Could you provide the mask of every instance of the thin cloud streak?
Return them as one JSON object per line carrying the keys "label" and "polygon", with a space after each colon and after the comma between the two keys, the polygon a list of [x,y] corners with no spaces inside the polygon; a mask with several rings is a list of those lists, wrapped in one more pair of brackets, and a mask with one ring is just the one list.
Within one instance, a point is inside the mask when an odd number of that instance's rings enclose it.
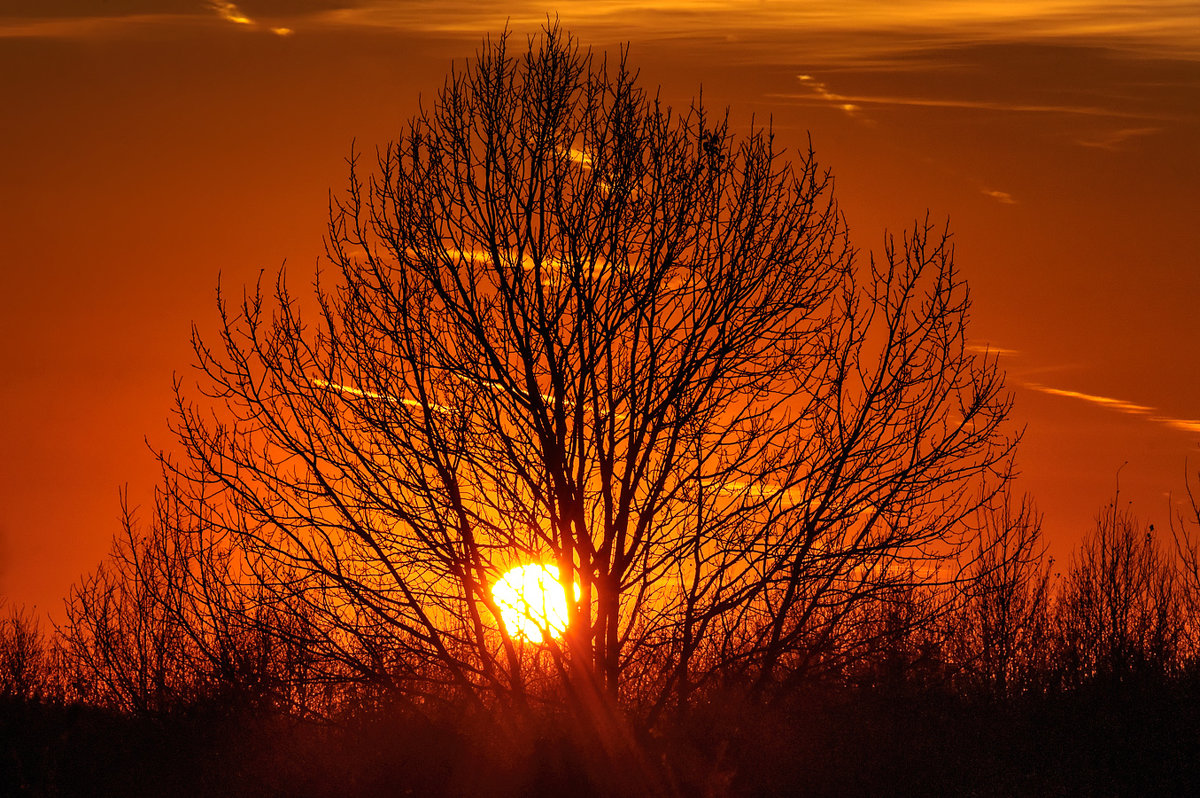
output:
{"label": "thin cloud streak", "polygon": [[1179,419],[1162,417],[1153,417],[1151,420],[1166,424],[1172,427],[1183,431],[1200,434],[1200,420]]}
{"label": "thin cloud streak", "polygon": [[[1200,419],[1177,418],[1161,414],[1158,408],[1121,399],[1050,386],[1026,379],[1014,378],[1014,384],[1045,394],[1081,401],[1108,410],[1162,424],[1181,431],[1200,434]],[[967,344],[965,350],[979,354],[1012,357],[1019,355],[1017,350],[994,346],[987,342]],[[1021,370],[1025,375],[1041,372],[1056,372],[1068,369],[1078,368],[1078,364],[1063,366],[1053,366]]]}
{"label": "thin cloud streak", "polygon": [[209,0],[203,4],[197,4],[197,8],[206,13],[173,12],[94,15],[80,13],[73,16],[61,15],[50,17],[0,17],[0,39],[11,38],[76,39],[137,35],[151,30],[205,25],[211,27],[225,27],[220,23],[231,23],[243,28],[265,30],[282,38],[294,34],[293,28],[281,25],[261,25],[242,11],[236,4],[227,0]]}
{"label": "thin cloud streak", "polygon": [[1010,205],[1017,204],[1017,201],[1007,192],[997,190],[983,189],[982,193],[1002,204],[1008,204]]}
{"label": "thin cloud streak", "polygon": [[825,102],[838,108],[853,117],[860,110],[858,105],[850,102],[845,102],[843,97],[829,90],[825,83],[807,74],[801,74],[796,77],[802,84],[811,89],[814,95]]}
{"label": "thin cloud streak", "polygon": [[1200,420],[1177,418],[1161,415],[1157,408],[1120,399],[1071,390],[1055,388],[1037,383],[1026,381],[1019,383],[1024,387],[1046,394],[1083,401],[1109,410],[1163,424],[1187,432],[1200,433]]}
{"label": "thin cloud streak", "polygon": [[997,102],[997,101],[911,97],[865,96],[831,94],[827,96],[795,93],[778,93],[766,95],[773,98],[789,100],[810,104],[825,104],[830,102],[887,106],[906,106],[971,110],[991,110],[1005,112],[1055,114],[1152,120],[1167,120],[1165,116],[1132,112],[1093,106],[1051,105]]}
{"label": "thin cloud streak", "polygon": [[313,379],[312,384],[318,387],[329,388],[340,393],[387,402],[393,404],[401,404],[423,410],[427,408],[437,413],[449,415],[452,411],[448,407],[435,403],[424,403],[418,400],[402,398],[331,382],[323,379]]}
{"label": "thin cloud streak", "polygon": [[995,346],[988,343],[982,344],[969,344],[965,346],[966,350],[974,353],[1010,357],[1018,356],[1019,351],[1014,349]]}
{"label": "thin cloud streak", "polygon": [[1112,151],[1122,150],[1124,145],[1135,139],[1155,134],[1162,130],[1158,127],[1141,127],[1137,128],[1126,128],[1104,133],[1088,139],[1080,139],[1075,142],[1081,146]]}
{"label": "thin cloud streak", "polygon": [[1155,412],[1155,408],[1130,402],[1124,400],[1065,389],[1059,389],[1031,382],[1024,382],[1024,386],[1037,391],[1051,395],[1077,399],[1126,414],[1146,416]]}
{"label": "thin cloud streak", "polygon": [[[809,93],[768,93],[766,97],[814,105],[833,107],[868,124],[875,124],[861,113],[863,105],[933,108],[943,108],[972,111],[978,110],[1023,113],[1051,113],[1100,117],[1148,119],[1166,119],[1162,117],[1090,106],[1048,105],[977,100],[917,97],[844,95],[831,90],[826,83],[809,74],[799,74],[796,78]],[[982,188],[981,192],[1003,204],[1017,204],[1016,200],[1007,192]],[[1121,141],[1129,135],[1159,130],[1157,128],[1133,128],[1118,132],[1115,142]],[[1109,137],[1101,137],[1100,146],[1110,149],[1116,148],[1106,143]]]}
{"label": "thin cloud streak", "polygon": [[195,17],[171,14],[139,14],[107,17],[81,17],[54,19],[7,20],[0,18],[0,39],[75,39],[122,35],[158,27],[178,25],[186,21],[194,21]]}

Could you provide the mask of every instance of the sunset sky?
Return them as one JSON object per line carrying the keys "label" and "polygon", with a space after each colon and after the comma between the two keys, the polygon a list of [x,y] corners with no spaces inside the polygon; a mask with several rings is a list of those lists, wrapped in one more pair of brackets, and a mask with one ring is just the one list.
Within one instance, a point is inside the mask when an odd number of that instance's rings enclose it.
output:
{"label": "sunset sky", "polygon": [[424,97],[429,102],[450,67],[507,24],[522,39],[556,11],[563,25],[598,51],[628,43],[644,82],[681,107],[702,88],[708,107],[730,106],[735,129],[769,119],[788,148],[812,147],[836,177],[836,192],[862,255],[926,214],[954,231],[957,261],[972,290],[972,346],[998,351],[1016,397],[1013,426],[1024,427],[1020,487],[1036,496],[1052,553],[1063,562],[1120,479],[1121,501],[1165,532],[1171,500],[1183,499],[1185,469],[1200,471],[1200,6],[1191,2],[969,2],[913,0],[519,2],[275,0],[236,3],[195,0],[8,0],[0,8],[0,197],[3,411],[0,421],[0,596],[56,614],[69,585],[101,559],[118,527],[118,489],[127,482],[132,503],[147,505],[157,475],[149,445],[171,448],[167,424],[174,374],[191,381],[190,327],[214,333],[217,279],[231,292],[284,264],[298,290],[310,284],[322,246],[328,191],[343,188],[351,142],[368,153],[394,136]]}

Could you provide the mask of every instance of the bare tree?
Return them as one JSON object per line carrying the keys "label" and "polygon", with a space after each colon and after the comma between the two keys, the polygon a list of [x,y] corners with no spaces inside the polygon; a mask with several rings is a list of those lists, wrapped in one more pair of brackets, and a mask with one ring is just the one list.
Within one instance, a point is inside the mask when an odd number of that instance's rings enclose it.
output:
{"label": "bare tree", "polygon": [[947,638],[948,656],[961,668],[969,689],[1000,700],[1044,685],[1049,668],[1053,644],[1051,621],[1051,565],[1041,538],[1041,516],[1029,495],[1016,499],[1008,488],[992,503],[982,508],[979,514],[982,533],[971,561],[963,575],[963,590],[956,611],[951,614]]}
{"label": "bare tree", "polygon": [[[305,646],[348,677],[384,687],[416,705],[455,696],[520,705],[563,693],[583,707],[611,698],[649,710],[687,702],[695,691],[733,681],[764,692],[821,666],[867,601],[940,579],[938,566],[971,542],[969,517],[1006,479],[1014,438],[1001,429],[1010,405],[994,361],[964,349],[968,301],[947,236],[922,223],[864,265],[850,248],[829,177],[806,150],[788,160],[768,127],[739,137],[698,103],[679,113],[643,91],[622,56],[616,64],[587,52],[554,25],[515,55],[506,35],[488,43],[380,155],[369,177],[352,155],[348,193],[332,201],[327,249],[335,280],[319,275],[312,319],[279,276],[273,294],[254,289],[233,305],[222,298],[220,342],[193,337],[206,401],[195,404],[179,386],[175,424],[184,459],[162,458],[172,510],[156,521],[227,550],[263,604],[304,616]],[[568,605],[561,628],[530,612],[544,634],[513,633],[492,588],[507,570],[529,562],[555,566]],[[96,584],[88,601],[102,606],[112,587]]]}
{"label": "bare tree", "polygon": [[160,713],[187,702],[201,677],[192,666],[194,652],[186,632],[171,611],[185,587],[173,557],[157,557],[153,544],[138,532],[129,508],[125,506],[124,535],[116,538],[107,560],[73,587],[67,599],[64,638],[81,697],[91,702],[137,713]]}
{"label": "bare tree", "polygon": [[1184,629],[1188,649],[1187,654],[1194,658],[1200,655],[1200,470],[1196,473],[1195,484],[1190,480],[1185,467],[1185,487],[1189,505],[1187,509],[1171,516],[1171,531],[1180,563],[1181,597],[1186,621]]}
{"label": "bare tree", "polygon": [[1144,526],[1115,499],[1097,517],[1096,526],[1073,557],[1069,575],[1065,578],[1057,605],[1057,622],[1061,649],[1059,654],[1069,687],[1098,679],[1122,681],[1134,677],[1167,674],[1176,664],[1182,635],[1180,595],[1175,558],[1172,551],[1164,551],[1158,544],[1151,529]]}
{"label": "bare tree", "polygon": [[51,697],[55,680],[53,644],[42,631],[40,622],[34,612],[24,607],[11,607],[6,617],[0,618],[0,698],[36,701]]}
{"label": "bare tree", "polygon": [[[62,629],[63,665],[73,684],[71,695],[86,701],[140,714],[161,714],[201,704],[228,704],[241,708],[264,705],[302,716],[316,711],[316,693],[331,680],[312,659],[303,613],[291,608],[282,613],[265,591],[246,580],[233,548],[211,535],[211,528],[194,525],[195,517],[179,512],[175,491],[159,490],[150,525],[143,530],[123,498],[123,530],[106,561],[73,588],[66,602],[67,622]],[[321,699],[321,711],[328,709],[328,697]],[[339,674],[337,682],[352,681]]]}

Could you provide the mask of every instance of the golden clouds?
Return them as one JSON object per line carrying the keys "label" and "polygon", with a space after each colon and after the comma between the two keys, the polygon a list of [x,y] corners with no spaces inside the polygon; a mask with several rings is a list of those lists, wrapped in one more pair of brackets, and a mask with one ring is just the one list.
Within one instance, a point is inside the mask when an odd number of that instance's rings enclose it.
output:
{"label": "golden clouds", "polygon": [[[239,25],[254,27],[258,26],[256,22],[241,11],[236,4],[227,0],[209,0],[209,5],[217,14],[223,20]],[[291,36],[294,32],[290,27],[276,26],[266,28],[272,33],[278,36],[284,37]]]}
{"label": "golden clouds", "polygon": [[814,97],[818,98],[843,111],[850,116],[855,116],[860,106],[845,97],[829,90],[826,84],[807,74],[801,74],[796,77],[802,84],[812,92]]}
{"label": "golden clouds", "polygon": [[372,391],[330,382],[322,379],[313,379],[312,384],[317,387],[328,388],[341,393],[359,397],[383,401],[393,404],[400,404],[422,410],[427,409],[440,414],[448,414],[452,411],[444,405],[405,398],[400,398]]}
{"label": "golden clouds", "polygon": [[221,18],[232,23],[244,25],[250,25],[254,24],[252,20],[241,12],[234,3],[227,0],[210,0],[209,5],[218,15]]}
{"label": "golden clouds", "polygon": [[[886,3],[873,0],[811,0],[788,3],[768,3],[757,0],[559,0],[554,9],[563,23],[581,32],[595,34],[604,28],[637,37],[639,30],[667,38],[714,37],[731,41],[751,35],[762,58],[795,60],[797,37],[803,37],[808,62],[857,61],[870,54],[903,53],[931,47],[1012,42],[1055,42],[1102,46],[1156,56],[1200,54],[1200,6],[1176,0],[993,0],[901,0]],[[402,3],[385,0],[367,0],[318,16],[329,23],[476,35],[508,24],[515,29],[535,28],[545,22],[545,4],[524,0],[503,4],[483,4],[461,0],[418,0]]]}

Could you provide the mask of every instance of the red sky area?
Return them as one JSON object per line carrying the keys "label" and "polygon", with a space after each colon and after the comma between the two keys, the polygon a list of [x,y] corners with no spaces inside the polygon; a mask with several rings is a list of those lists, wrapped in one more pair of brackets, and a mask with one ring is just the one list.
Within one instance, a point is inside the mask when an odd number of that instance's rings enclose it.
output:
{"label": "red sky area", "polygon": [[342,188],[352,139],[366,152],[389,139],[441,82],[452,60],[470,56],[484,34],[509,26],[522,37],[557,9],[562,24],[599,50],[631,42],[631,60],[669,101],[682,106],[702,85],[707,106],[731,106],[734,125],[770,118],[780,141],[803,148],[810,134],[819,160],[833,170],[842,207],[863,254],[920,217],[951,222],[959,265],[972,287],[974,345],[998,350],[1017,400],[1012,422],[1025,428],[1020,482],[1039,502],[1051,551],[1062,563],[1120,480],[1122,502],[1165,531],[1170,498],[1183,498],[1185,465],[1200,470],[1200,67],[1200,13],[1192,2],[809,2],[483,3],[433,2],[65,2],[48,18],[42,3],[20,0],[0,17],[0,226],[2,412],[0,416],[0,596],[61,616],[61,598],[80,575],[100,562],[118,525],[118,489],[127,483],[133,503],[147,504],[156,474],[147,445],[171,447],[166,425],[173,374],[190,380],[189,325],[214,331],[217,275],[230,292],[285,263],[296,286],[310,281],[320,253],[328,190]]}

